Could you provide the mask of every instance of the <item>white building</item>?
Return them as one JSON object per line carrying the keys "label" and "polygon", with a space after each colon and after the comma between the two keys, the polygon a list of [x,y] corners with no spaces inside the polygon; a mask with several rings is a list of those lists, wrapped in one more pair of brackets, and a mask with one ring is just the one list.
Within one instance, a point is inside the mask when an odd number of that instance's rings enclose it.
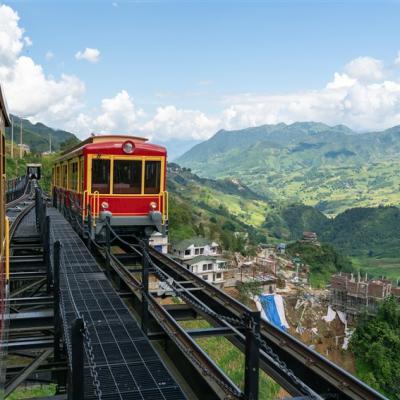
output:
{"label": "white building", "polygon": [[163,236],[160,232],[155,232],[150,236],[149,241],[149,245],[153,247],[158,251],[164,254],[167,254],[168,246],[168,238],[167,236]]}
{"label": "white building", "polygon": [[184,240],[176,244],[172,244],[172,255],[182,260],[188,260],[200,255],[209,256],[216,256],[220,255],[220,250],[219,246],[216,242],[208,240],[202,237],[192,237],[194,238]]}
{"label": "white building", "polygon": [[191,271],[206,281],[212,283],[220,285],[224,282],[224,273],[228,268],[228,261],[224,259],[211,256],[204,256],[200,255],[193,258],[189,260],[184,261],[184,265]]}
{"label": "white building", "polygon": [[176,244],[172,245],[172,255],[176,258],[191,271],[206,281],[221,287],[224,285],[225,279],[225,275],[229,268],[229,262],[221,257],[220,248],[218,243],[206,239],[202,237],[193,237],[193,238],[182,241]]}

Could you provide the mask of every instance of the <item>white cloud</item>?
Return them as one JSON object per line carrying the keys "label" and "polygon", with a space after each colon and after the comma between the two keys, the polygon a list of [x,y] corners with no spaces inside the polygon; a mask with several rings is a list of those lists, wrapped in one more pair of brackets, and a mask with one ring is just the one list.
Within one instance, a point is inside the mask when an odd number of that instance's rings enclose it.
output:
{"label": "white cloud", "polygon": [[92,63],[97,63],[100,59],[100,52],[98,49],[92,48],[85,48],[84,52],[79,51],[75,54],[75,58],[78,60],[85,60]]}
{"label": "white cloud", "polygon": [[37,64],[29,57],[20,55],[24,47],[33,42],[24,34],[24,30],[19,26],[19,15],[11,8],[2,4],[0,8],[0,81],[4,86],[7,100],[10,107],[10,111],[21,116],[61,126],[65,121],[73,116],[81,105],[81,99],[85,91],[85,84],[74,76],[64,74],[58,79],[46,76],[41,66]]}
{"label": "white cloud", "polygon": [[53,52],[49,50],[49,51],[46,52],[45,57],[47,61],[48,59],[48,61],[53,59],[54,58],[54,54]]}
{"label": "white cloud", "polygon": [[156,113],[153,118],[142,126],[142,132],[148,132],[154,139],[165,140],[172,138],[187,139],[203,139],[208,137],[218,128],[219,120],[208,117],[200,111],[194,110],[179,109],[172,105],[157,108]]}
{"label": "white cloud", "polygon": [[122,90],[113,97],[104,99],[101,102],[101,112],[97,115],[89,115],[81,112],[76,119],[70,126],[70,128],[77,131],[83,137],[93,132],[98,133],[133,133],[141,128],[138,120],[145,115],[142,109],[138,108],[135,104],[133,99],[126,90]]}
{"label": "white cloud", "polygon": [[[207,139],[219,129],[236,129],[265,124],[314,120],[331,124],[345,124],[356,130],[379,130],[400,124],[400,79],[387,76],[384,63],[380,60],[369,57],[359,57],[351,61],[339,71],[321,89],[279,94],[261,93],[243,93],[222,97],[219,111],[209,114],[193,108],[179,108],[172,103],[172,98],[183,101],[189,94],[171,95],[159,94],[159,99],[165,104],[154,111],[145,113],[126,89],[100,101],[98,109],[88,110],[84,103],[85,85],[77,76],[64,74],[57,78],[47,75],[41,65],[36,64],[32,58],[22,55],[23,49],[32,43],[19,25],[19,15],[9,7],[2,5],[0,9],[0,80],[4,86],[11,112],[59,128],[70,129],[82,138],[93,132],[104,133],[129,133],[152,137],[154,141],[173,139]],[[95,63],[100,57],[100,51],[87,48],[75,56]],[[45,59],[52,59],[53,53],[49,50]],[[400,52],[395,62],[400,66]]]}
{"label": "white cloud", "polygon": [[[400,81],[384,80],[384,64],[377,59],[373,62],[356,60],[345,65],[344,71],[336,72],[331,80],[322,89],[281,94],[255,93],[242,93],[223,97],[220,112],[210,115],[195,109],[181,109],[172,104],[158,107],[154,113],[145,115],[143,111],[137,108],[127,92],[123,91],[113,98],[102,100],[101,112],[93,117],[80,115],[81,126],[85,125],[87,133],[91,131],[104,132],[128,132],[150,137],[155,141],[163,141],[174,138],[179,139],[207,139],[219,129],[237,129],[266,124],[291,123],[298,121],[318,121],[332,125],[343,124],[360,131],[383,129],[400,124]],[[362,64],[369,66],[368,73],[360,68]]]}
{"label": "white cloud", "polygon": [[15,62],[24,45],[23,34],[24,30],[18,26],[19,16],[9,7],[5,5],[1,5],[0,8],[0,64],[2,68],[7,67],[11,67]]}
{"label": "white cloud", "polygon": [[350,77],[355,78],[361,80],[374,81],[381,80],[385,77],[383,61],[369,57],[359,57],[349,62],[345,67],[345,70]]}

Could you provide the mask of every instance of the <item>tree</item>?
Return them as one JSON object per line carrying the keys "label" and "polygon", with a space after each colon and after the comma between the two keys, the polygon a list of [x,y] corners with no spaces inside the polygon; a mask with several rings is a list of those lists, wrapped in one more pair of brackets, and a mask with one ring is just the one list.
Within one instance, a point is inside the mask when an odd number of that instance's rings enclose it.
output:
{"label": "tree", "polygon": [[250,281],[248,282],[244,282],[237,286],[237,290],[239,291],[239,295],[240,299],[243,303],[248,303],[249,298],[251,298],[255,296],[259,296],[262,292],[262,286],[261,282],[255,281]]}
{"label": "tree", "polygon": [[351,339],[350,346],[355,355],[357,372],[358,376],[367,383],[383,393],[391,399],[400,399],[400,305],[396,302],[395,298],[392,297],[387,299],[379,306],[377,315],[374,319],[366,314],[359,317],[356,329]]}

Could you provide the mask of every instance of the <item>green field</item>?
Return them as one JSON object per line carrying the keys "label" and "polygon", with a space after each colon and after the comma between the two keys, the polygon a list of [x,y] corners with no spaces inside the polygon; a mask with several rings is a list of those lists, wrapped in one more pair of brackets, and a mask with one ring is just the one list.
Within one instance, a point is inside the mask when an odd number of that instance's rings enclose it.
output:
{"label": "green field", "polygon": [[358,270],[362,271],[363,273],[367,273],[374,277],[384,276],[389,279],[394,281],[400,279],[400,258],[383,258],[377,259],[365,257],[352,257],[351,259],[354,267]]}
{"label": "green field", "polygon": [[7,397],[7,400],[17,400],[49,396],[55,395],[56,391],[56,385],[51,384],[49,385],[34,385],[23,388],[18,388]]}
{"label": "green field", "polygon": [[[196,339],[196,341],[199,345],[217,364],[229,377],[235,384],[243,390],[244,386],[244,354],[239,350],[225,338],[221,336],[217,337]],[[280,386],[267,376],[264,372],[260,371],[259,392],[259,398],[265,400],[276,399],[280,390]],[[203,320],[196,321],[182,321],[181,324],[185,329],[195,329],[212,327],[209,323]]]}

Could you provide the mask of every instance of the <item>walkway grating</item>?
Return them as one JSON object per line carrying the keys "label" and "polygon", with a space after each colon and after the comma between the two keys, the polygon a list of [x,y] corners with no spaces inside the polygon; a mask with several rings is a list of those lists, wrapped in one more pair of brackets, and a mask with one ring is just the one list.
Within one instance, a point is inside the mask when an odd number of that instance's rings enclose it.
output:
{"label": "walkway grating", "polygon": [[[152,400],[180,400],[185,398],[180,388],[174,380],[148,340],[139,327],[125,304],[119,297],[101,269],[80,238],[71,226],[55,208],[47,208],[48,214],[51,218],[51,244],[58,240],[62,243],[62,257],[60,283],[61,289],[61,295],[65,309],[66,321],[69,326],[79,313],[86,322],[91,341],[102,394],[101,399]],[[95,391],[86,353],[85,358],[85,399],[97,399]],[[68,337],[66,342],[71,343]]]}

